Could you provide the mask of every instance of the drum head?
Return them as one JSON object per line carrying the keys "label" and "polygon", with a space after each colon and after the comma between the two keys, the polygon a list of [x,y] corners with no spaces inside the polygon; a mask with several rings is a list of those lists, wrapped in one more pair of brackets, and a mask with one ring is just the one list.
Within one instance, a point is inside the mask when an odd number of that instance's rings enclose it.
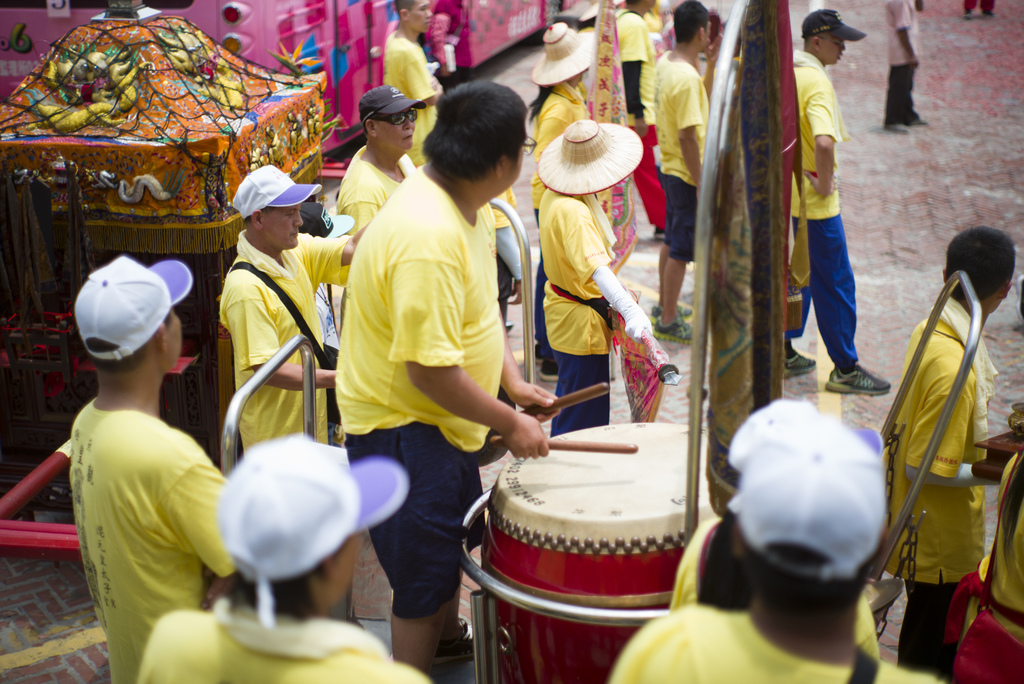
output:
{"label": "drum head", "polygon": [[[630,455],[552,451],[548,457],[508,463],[500,474],[491,497],[492,525],[521,541],[539,547],[579,553],[634,553],[681,546],[684,540],[687,469],[687,428],[678,424],[642,423],[599,427],[566,434],[552,440],[578,440],[634,444],[639,445],[639,453]],[[700,517],[713,516],[704,485],[699,510]]]}

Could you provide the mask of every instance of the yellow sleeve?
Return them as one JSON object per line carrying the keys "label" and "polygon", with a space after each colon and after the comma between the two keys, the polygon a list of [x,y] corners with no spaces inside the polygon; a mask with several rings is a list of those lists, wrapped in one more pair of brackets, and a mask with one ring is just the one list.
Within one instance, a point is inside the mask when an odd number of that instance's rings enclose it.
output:
{"label": "yellow sleeve", "polygon": [[829,93],[820,88],[815,88],[809,96],[805,111],[811,130],[812,136],[826,135],[831,136],[834,140],[838,140],[838,134],[833,125],[832,99]]}
{"label": "yellow sleeve", "polygon": [[[511,223],[504,213],[492,207],[491,208],[495,225],[495,229],[510,227]],[[511,187],[495,199],[502,199],[509,204],[513,209],[517,209],[517,201],[514,193]]]}
{"label": "yellow sleeve", "polygon": [[217,503],[224,484],[224,477],[209,461],[198,445],[193,443],[195,453],[182,456],[197,461],[183,473],[176,483],[166,492],[159,508],[166,514],[169,524],[181,542],[182,548],[194,551],[206,566],[222,578],[234,573],[233,561],[223,545],[217,524]]}
{"label": "yellow sleeve", "polygon": [[350,267],[342,265],[343,251],[353,235],[349,234],[338,238],[320,238],[306,237],[301,243],[303,251],[301,257],[305,264],[312,283],[315,288],[324,283],[339,285],[346,285]]}
{"label": "yellow sleeve", "polygon": [[[221,321],[231,334],[234,360],[237,371],[251,370],[254,366],[261,365],[269,360],[281,346],[276,325],[261,294],[266,289],[254,276],[241,272],[235,272],[228,275],[228,280],[238,279],[236,287],[227,288],[227,279],[221,305]],[[235,290],[244,290],[246,296],[235,296]],[[270,296],[277,296],[270,292]]]}
{"label": "yellow sleeve", "polygon": [[699,681],[686,652],[690,646],[690,638],[687,630],[686,617],[691,608],[646,624],[627,644],[614,666],[607,684],[663,684],[667,682],[682,682]]}
{"label": "yellow sleeve", "polygon": [[[906,463],[915,468],[920,467],[927,444],[936,425],[944,403],[951,390],[954,378],[959,366],[959,357],[941,353],[919,367],[919,380],[923,398],[916,414],[914,425],[909,425],[904,438],[908,440]],[[930,471],[942,477],[955,477],[963,460],[965,446],[968,440],[968,434],[972,429],[975,383],[973,373],[969,377],[958,400],[937,452]]]}
{"label": "yellow sleeve", "polygon": [[875,630],[875,621],[869,604],[863,592],[859,596],[855,626],[855,641],[858,648],[868,656],[875,660],[880,658],[877,634]]}
{"label": "yellow sleeve", "polygon": [[[542,111],[537,120],[534,136],[537,143],[534,152],[535,161],[539,161],[541,155],[546,148],[554,139],[563,134],[565,130],[574,120],[569,109],[554,104],[546,111]],[[558,97],[554,95],[549,95],[549,98]]]}
{"label": "yellow sleeve", "polygon": [[686,76],[680,79],[675,85],[671,92],[672,101],[676,104],[675,111],[675,128],[680,131],[692,127],[705,124],[701,107],[703,94],[700,78]]}
{"label": "yellow sleeve", "polygon": [[646,24],[643,19],[634,13],[627,11],[623,11],[617,24],[621,58],[621,62],[630,62],[637,61],[647,63],[649,55],[647,43],[650,39],[648,35]]}
{"label": "yellow sleeve", "polygon": [[395,265],[389,275],[387,289],[388,312],[394,337],[387,358],[392,363],[415,362],[425,366],[436,367],[458,366],[463,364],[465,357],[461,342],[465,296],[461,269],[455,265],[457,261],[441,261],[420,259],[404,261]]}
{"label": "yellow sleeve", "polygon": [[388,63],[385,83],[400,89],[408,98],[423,100],[428,99],[435,94],[425,64],[425,56],[421,62],[414,51],[421,49],[407,41],[395,37],[386,48],[388,53],[387,58]]}
{"label": "yellow sleeve", "polygon": [[700,559],[709,534],[716,529],[720,521],[718,517],[701,523],[695,532],[692,540],[686,547],[678,569],[670,603],[670,610],[674,611],[689,605],[695,605],[698,601],[698,581],[700,565]]}

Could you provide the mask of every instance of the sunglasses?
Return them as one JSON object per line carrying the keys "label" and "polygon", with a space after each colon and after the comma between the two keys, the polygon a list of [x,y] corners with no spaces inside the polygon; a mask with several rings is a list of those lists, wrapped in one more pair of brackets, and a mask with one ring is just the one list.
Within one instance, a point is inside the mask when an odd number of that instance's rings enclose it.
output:
{"label": "sunglasses", "polygon": [[826,34],[824,37],[835,45],[840,48],[845,48],[845,41],[836,39],[830,35]]}
{"label": "sunglasses", "polygon": [[386,122],[396,126],[403,125],[406,121],[415,122],[418,116],[417,109],[412,108],[404,112],[389,115],[371,116],[372,119],[378,121]]}

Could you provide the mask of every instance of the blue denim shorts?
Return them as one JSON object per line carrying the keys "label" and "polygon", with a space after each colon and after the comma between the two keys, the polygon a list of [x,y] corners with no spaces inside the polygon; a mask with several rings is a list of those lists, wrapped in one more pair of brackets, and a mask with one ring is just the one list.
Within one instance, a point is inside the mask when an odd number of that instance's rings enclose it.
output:
{"label": "blue denim shorts", "polygon": [[[375,549],[393,591],[392,614],[405,620],[431,616],[456,595],[460,587],[460,560],[462,543],[468,532],[462,523],[466,510],[482,493],[476,453],[463,452],[450,444],[436,426],[415,422],[402,427],[375,430],[365,435],[346,434],[346,445],[350,462],[373,455],[387,455],[403,465],[409,473],[410,489],[406,502],[395,515],[369,532]],[[483,525],[477,524],[470,536],[470,549],[480,545]]]}
{"label": "blue denim shorts", "polygon": [[669,247],[669,258],[681,261],[693,261],[695,230],[697,207],[697,188],[687,183],[680,178],[670,174],[659,174],[666,197],[666,226],[663,240]]}

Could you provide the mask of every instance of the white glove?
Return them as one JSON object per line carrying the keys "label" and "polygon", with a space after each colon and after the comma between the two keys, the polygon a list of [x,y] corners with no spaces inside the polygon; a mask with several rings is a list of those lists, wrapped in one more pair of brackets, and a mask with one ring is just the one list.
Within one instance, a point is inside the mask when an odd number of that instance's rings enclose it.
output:
{"label": "white glove", "polygon": [[594,272],[592,279],[612,308],[623,316],[626,335],[639,342],[644,331],[653,334],[652,327],[648,317],[623,287],[613,272],[606,266],[601,266]]}

